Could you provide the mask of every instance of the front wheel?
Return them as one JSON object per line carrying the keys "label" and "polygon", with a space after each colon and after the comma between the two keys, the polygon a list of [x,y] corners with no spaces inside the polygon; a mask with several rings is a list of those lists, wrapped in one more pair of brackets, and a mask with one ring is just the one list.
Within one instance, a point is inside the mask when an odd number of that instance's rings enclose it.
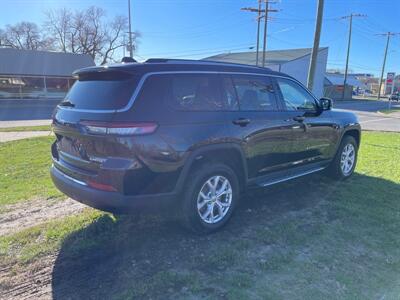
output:
{"label": "front wheel", "polygon": [[356,166],[357,161],[358,149],[358,145],[354,137],[350,136],[345,136],[342,140],[337,153],[328,170],[329,175],[334,178],[340,180],[346,179],[350,177],[353,173]]}
{"label": "front wheel", "polygon": [[190,176],[186,184],[185,190],[183,194],[182,209],[182,220],[185,226],[192,231],[199,233],[209,233],[218,230],[227,223],[231,216],[238,201],[239,195],[239,185],[237,177],[234,171],[227,165],[215,163],[217,164],[204,164]]}

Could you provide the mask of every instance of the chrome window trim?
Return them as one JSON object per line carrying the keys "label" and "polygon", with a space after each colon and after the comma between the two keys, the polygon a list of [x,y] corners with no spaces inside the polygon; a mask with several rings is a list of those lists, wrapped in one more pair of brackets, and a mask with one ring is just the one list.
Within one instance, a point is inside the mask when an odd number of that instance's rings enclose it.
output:
{"label": "chrome window trim", "polygon": [[293,81],[306,91],[314,100],[318,103],[317,99],[308,89],[304,87],[302,83],[296,79],[289,77],[280,75],[272,74],[265,74],[249,72],[242,72],[218,71],[161,71],[157,72],[149,72],[143,75],[138,84],[132,96],[126,106],[120,109],[110,110],[81,109],[77,109],[72,107],[68,107],[57,105],[58,109],[75,111],[78,112],[103,113],[119,113],[128,111],[132,107],[144,84],[147,78],[154,75],[183,74],[214,74],[237,75],[249,75],[264,76],[269,77],[282,78]]}

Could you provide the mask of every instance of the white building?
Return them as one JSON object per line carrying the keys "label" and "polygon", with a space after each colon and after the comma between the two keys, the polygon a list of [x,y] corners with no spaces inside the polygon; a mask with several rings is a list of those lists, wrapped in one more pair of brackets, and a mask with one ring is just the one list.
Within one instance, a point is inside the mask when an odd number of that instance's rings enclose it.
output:
{"label": "white building", "polygon": [[93,60],[89,55],[46,51],[26,50],[7,48],[0,48],[0,98],[11,99],[28,99],[51,98],[59,99],[64,97],[67,92],[74,81],[72,77],[72,72],[77,69],[95,65]]}
{"label": "white building", "polygon": [[[275,50],[266,52],[266,67],[276,71],[279,71],[290,75],[306,85],[311,54],[311,48],[303,48],[299,49]],[[322,97],[324,92],[324,79],[326,70],[328,54],[328,47],[324,47],[319,49],[314,80],[313,93],[318,97]],[[225,53],[205,58],[203,59],[205,60],[236,63],[252,65],[256,65],[256,52],[251,52]],[[262,52],[260,52],[259,56],[260,66],[262,61]]]}

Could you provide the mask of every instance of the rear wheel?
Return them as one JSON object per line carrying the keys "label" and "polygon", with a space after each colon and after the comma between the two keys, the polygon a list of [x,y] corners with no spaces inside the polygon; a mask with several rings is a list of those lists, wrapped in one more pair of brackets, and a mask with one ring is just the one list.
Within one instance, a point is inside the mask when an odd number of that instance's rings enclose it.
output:
{"label": "rear wheel", "polygon": [[234,171],[228,165],[218,164],[205,164],[192,174],[186,183],[186,187],[183,194],[182,209],[182,220],[185,226],[192,231],[199,233],[209,233],[219,229],[226,224],[232,215],[237,203],[239,196],[239,185],[237,177]]}
{"label": "rear wheel", "polygon": [[356,140],[351,136],[348,135],[343,138],[337,153],[328,170],[330,176],[336,179],[341,180],[349,178],[353,173],[356,166],[358,150],[358,146]]}

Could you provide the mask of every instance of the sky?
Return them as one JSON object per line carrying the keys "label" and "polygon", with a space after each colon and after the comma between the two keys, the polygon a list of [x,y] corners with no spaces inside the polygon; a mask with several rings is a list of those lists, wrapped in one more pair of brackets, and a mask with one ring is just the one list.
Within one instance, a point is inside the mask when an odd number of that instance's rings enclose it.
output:
{"label": "sky", "polygon": [[[142,60],[153,57],[188,58],[196,59],[227,52],[249,51],[256,43],[256,13],[241,11],[241,7],[257,7],[257,0],[131,0],[132,30],[141,33],[135,58]],[[325,0],[324,15],[320,47],[329,47],[328,68],[344,69],[347,47],[349,20],[340,18],[353,13],[358,13],[366,16],[353,18],[353,32],[349,68],[354,72],[380,74],[386,41],[386,37],[377,34],[389,32],[400,32],[400,0]],[[271,19],[268,23],[267,49],[271,50],[312,47],[315,25],[317,0],[277,0],[269,7],[279,10],[270,14]],[[44,21],[44,11],[64,7],[79,10],[94,5],[105,9],[109,18],[118,15],[128,15],[127,0],[0,0],[1,5],[0,16],[0,27],[22,21],[31,21],[40,24]],[[400,35],[391,38],[385,72],[392,71],[400,74]]]}

